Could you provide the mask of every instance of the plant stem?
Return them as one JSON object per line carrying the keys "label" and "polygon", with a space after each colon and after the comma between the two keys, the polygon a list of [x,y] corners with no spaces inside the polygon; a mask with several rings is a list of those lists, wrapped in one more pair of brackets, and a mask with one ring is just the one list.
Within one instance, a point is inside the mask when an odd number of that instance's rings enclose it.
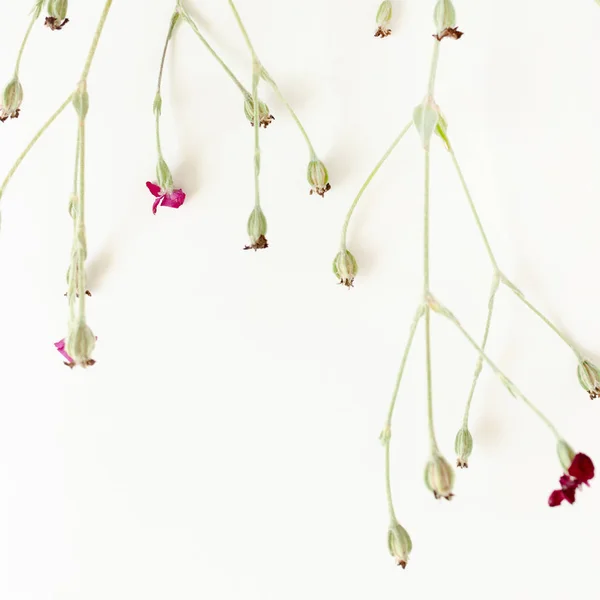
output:
{"label": "plant stem", "polygon": [[94,35],[92,42],[84,67],[81,78],[82,82],[86,80],[90,70],[93,59],[96,53],[97,48],[105,23],[112,5],[113,0],[106,0],[106,2]]}
{"label": "plant stem", "polygon": [[412,119],[404,128],[388,149],[364,182],[353,202],[348,212],[342,228],[341,241],[341,247],[344,251],[346,248],[347,232],[349,225],[351,219],[360,199],[375,176],[411,127],[412,127],[413,123]]}
{"label": "plant stem", "polygon": [[233,0],[228,0],[230,6],[239,27],[250,52],[254,60],[260,62],[253,46],[250,39],[247,31],[243,23],[235,5]]}
{"label": "plant stem", "polygon": [[35,135],[25,149],[19,156],[13,166],[9,171],[0,187],[0,200],[6,187],[27,155],[46,131],[72,101],[73,94],[70,94],[66,100],[61,105],[52,115]]}
{"label": "plant stem", "polygon": [[464,328],[453,313],[437,302],[436,311],[450,320],[475,349],[483,360],[490,366],[496,375],[513,395],[521,399],[547,426],[558,440],[562,439],[556,428],[546,416],[529,400],[524,395],[517,387],[496,365],[486,354],[484,350],[481,348]]}
{"label": "plant stem", "polygon": [[437,73],[438,62],[439,60],[440,42],[436,39],[434,42],[434,50],[432,56],[430,68],[430,73],[428,85],[428,95],[433,97],[435,84]]}
{"label": "plant stem", "polygon": [[[79,153],[79,189],[76,226],[77,231],[76,235],[85,242],[85,139],[85,118],[81,118],[78,127]],[[85,322],[86,314],[86,272],[84,266],[85,261],[87,257],[87,250],[85,246],[81,247],[81,243],[79,240],[79,267],[76,274],[79,305],[79,319]]]}
{"label": "plant stem", "polygon": [[17,57],[15,65],[14,76],[16,78],[18,78],[22,56],[31,32],[35,23],[39,17],[39,13],[37,14],[34,12],[27,29],[21,44]]}
{"label": "plant stem", "polygon": [[196,35],[212,56],[213,56],[243,94],[246,99],[250,94],[234,74],[208,42],[199,30],[196,24],[184,8],[180,0],[178,0],[177,6],[181,15],[190,26]]}
{"label": "plant stem", "polygon": [[[488,303],[488,311],[483,338],[481,345],[481,349],[485,351],[489,335],[494,307],[495,298],[499,285],[499,276],[495,272],[491,288]],[[479,355],[477,361],[473,377],[472,384],[468,398],[463,419],[463,428],[468,430],[468,422],[470,410],[475,391],[482,368],[483,362],[481,355]]]}
{"label": "plant stem", "polygon": [[500,281],[513,291],[517,297],[568,345],[575,354],[578,360],[582,360],[582,355],[571,340],[540,311],[527,300],[518,290],[501,272],[484,229],[482,223],[467,185],[462,171],[450,142],[448,140],[448,149],[470,207],[477,226],[485,246],[486,250],[495,272],[500,277]]}
{"label": "plant stem", "polygon": [[390,442],[389,438],[385,444],[385,473],[386,495],[387,502],[390,519],[392,523],[396,522],[397,520],[394,508],[393,501],[391,486],[390,465]]}
{"label": "plant stem", "polygon": [[260,209],[260,184],[259,180],[260,172],[260,111],[258,93],[258,86],[260,78],[261,65],[257,60],[253,61],[252,86],[252,92],[254,115],[254,176],[255,198],[255,206]]}

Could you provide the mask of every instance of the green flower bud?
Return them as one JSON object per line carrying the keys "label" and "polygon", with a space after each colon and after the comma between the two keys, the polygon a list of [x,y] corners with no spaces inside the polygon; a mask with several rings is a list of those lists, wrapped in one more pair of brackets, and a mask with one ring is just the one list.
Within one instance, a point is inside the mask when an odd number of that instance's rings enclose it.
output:
{"label": "green flower bud", "polygon": [[173,178],[169,168],[162,156],[159,156],[157,163],[156,169],[157,181],[159,186],[163,192],[169,193],[173,191]]}
{"label": "green flower bud", "polygon": [[[270,113],[268,106],[263,101],[259,100],[259,126],[263,126],[266,130],[267,126],[275,119]],[[251,95],[246,95],[244,105],[244,110],[246,117],[253,127],[254,125],[254,102]]]}
{"label": "green flower bud", "polygon": [[52,30],[61,30],[70,20],[66,18],[68,7],[68,0],[48,0],[48,11],[49,15],[45,21],[45,25]]}
{"label": "green flower bud", "polygon": [[23,88],[17,76],[15,76],[6,86],[4,89],[0,106],[0,121],[3,122],[10,118],[18,118],[20,113],[20,109],[23,99]]}
{"label": "green flower bud", "polygon": [[331,189],[328,172],[324,164],[319,159],[309,161],[307,172],[307,179],[311,187],[310,194],[316,193],[323,198],[325,193]]}
{"label": "green flower bud", "polygon": [[390,0],[383,0],[379,7],[376,17],[376,21],[378,28],[375,34],[375,37],[385,38],[391,34],[391,30],[389,27],[392,17],[392,4]]}
{"label": "green flower bud", "polygon": [[433,454],[426,466],[425,473],[425,483],[429,490],[432,491],[436,499],[441,498],[451,499],[453,495],[452,491],[454,482],[454,471],[444,457],[437,453]]}
{"label": "green flower bud", "polygon": [[455,439],[455,450],[457,457],[457,466],[460,468],[468,468],[468,459],[472,453],[473,445],[473,439],[471,434],[468,429],[463,427],[458,432]]}
{"label": "green flower bud", "polygon": [[86,88],[83,86],[78,87],[73,96],[72,102],[75,109],[80,119],[80,120],[84,121],[86,117],[89,110],[89,95]]}
{"label": "green flower bud", "polygon": [[94,365],[95,363],[91,356],[95,347],[96,339],[93,333],[84,321],[80,321],[69,327],[69,334],[66,341],[66,351],[72,357],[75,364],[85,367]]}
{"label": "green flower bud", "polygon": [[267,226],[266,218],[261,208],[257,205],[251,213],[247,225],[247,229],[250,240],[250,244],[244,247],[245,250],[252,249],[256,250],[268,248],[268,242],[266,238]]}
{"label": "green flower bud", "polygon": [[388,546],[390,554],[396,559],[397,564],[403,568],[406,568],[410,553],[412,550],[412,541],[406,530],[396,521],[393,521],[388,530]]}
{"label": "green flower bud", "polygon": [[454,28],[456,25],[456,14],[455,9],[451,0],[438,0],[434,9],[434,23],[436,27],[438,35],[442,34],[446,29]]}
{"label": "green flower bud", "polygon": [[340,283],[348,287],[353,287],[353,282],[358,270],[357,262],[353,255],[348,250],[344,249],[337,254],[333,262],[333,271]]}
{"label": "green flower bud", "polygon": [[413,120],[415,127],[421,138],[424,149],[428,151],[430,146],[430,140],[438,125],[440,120],[440,109],[431,96],[427,96],[420,105],[415,108],[413,112]]}
{"label": "green flower bud", "polygon": [[574,451],[567,442],[563,440],[559,440],[557,443],[557,452],[561,465],[566,474],[569,469],[575,457],[575,453]]}
{"label": "green flower bud", "polygon": [[581,385],[588,393],[591,399],[600,398],[600,369],[590,362],[584,359],[578,366],[578,378]]}

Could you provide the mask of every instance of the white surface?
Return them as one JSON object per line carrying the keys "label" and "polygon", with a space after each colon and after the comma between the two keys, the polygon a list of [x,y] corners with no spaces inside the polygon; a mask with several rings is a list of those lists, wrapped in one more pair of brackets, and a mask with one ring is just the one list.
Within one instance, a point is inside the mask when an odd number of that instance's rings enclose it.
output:
{"label": "white surface", "polygon": [[[469,471],[458,473],[455,501],[435,503],[421,481],[427,453],[422,328],[418,335],[396,413],[392,454],[397,512],[415,542],[409,567],[402,573],[387,554],[382,450],[378,442],[401,353],[421,286],[422,160],[412,131],[367,192],[350,229],[350,245],[362,268],[353,291],[337,287],[330,270],[343,217],[357,189],[423,96],[431,48],[431,2],[395,1],[394,35],[384,41],[372,38],[377,1],[307,0],[300,2],[240,1],[239,7],[262,60],[296,108],[331,174],[333,189],[324,199],[307,195],[305,147],[294,125],[268,89],[261,92],[278,120],[264,133],[262,190],[271,249],[244,253],[245,223],[252,206],[252,130],[244,118],[239,94],[185,25],[177,31],[165,78],[163,131],[166,158],[190,197],[181,210],[162,209],[153,217],[145,182],[154,172],[152,104],[157,66],[172,2],[116,1],[92,71],[88,140],[89,323],[99,338],[94,369],[68,371],[51,344],[65,334],[67,307],[63,296],[72,227],[67,212],[76,131],[73,114],[64,115],[35,149],[4,195],[0,258],[2,288],[0,432],[0,598],[8,600],[254,599],[405,598],[598,598],[599,481],[581,493],[575,506],[550,510],[545,503],[560,474],[550,433],[484,369],[471,423],[476,446]],[[452,138],[503,270],[545,311],[590,352],[600,354],[597,265],[600,180],[597,106],[600,9],[593,2],[455,1],[464,39],[442,44],[437,98],[449,121]],[[572,353],[506,291],[500,293],[489,352],[556,423],[572,444],[600,462],[600,400],[593,404],[578,386]],[[432,154],[432,287],[479,339],[491,271],[446,153],[438,144]],[[0,175],[76,82],[102,2],[72,3],[69,26],[57,34],[36,28],[21,65],[26,99],[21,119],[0,126]],[[476,357],[448,324],[433,320],[435,411],[440,444],[450,460]],[[188,2],[236,73],[249,84],[250,60],[225,2]],[[27,19],[23,2],[2,5],[0,79],[6,80]]]}

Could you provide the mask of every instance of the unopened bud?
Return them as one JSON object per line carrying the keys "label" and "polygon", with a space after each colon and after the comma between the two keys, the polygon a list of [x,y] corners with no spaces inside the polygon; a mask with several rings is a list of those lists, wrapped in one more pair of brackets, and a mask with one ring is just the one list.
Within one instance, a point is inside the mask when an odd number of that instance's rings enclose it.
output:
{"label": "unopened bud", "polygon": [[436,27],[438,35],[442,34],[446,29],[454,28],[456,25],[456,14],[455,9],[451,0],[438,0],[438,1],[434,9],[434,23]]}
{"label": "unopened bud", "polygon": [[[269,110],[268,105],[259,99],[259,126],[266,128],[274,119]],[[246,117],[254,127],[254,120],[255,116],[254,111],[254,103],[252,95],[246,95],[244,105],[244,109]]]}
{"label": "unopened bud", "polygon": [[66,352],[72,357],[75,364],[85,367],[91,366],[96,363],[91,357],[95,347],[96,339],[93,333],[87,324],[83,321],[79,321],[69,328],[69,334],[66,341]]}
{"label": "unopened bud", "polygon": [[307,172],[307,179],[311,187],[310,194],[316,193],[323,198],[325,193],[331,189],[328,172],[324,164],[319,159],[309,161]]}
{"label": "unopened bud", "polygon": [[588,393],[591,399],[600,398],[600,369],[588,360],[582,360],[578,366],[578,378],[581,385]]}
{"label": "unopened bud", "polygon": [[253,209],[248,220],[247,229],[250,240],[250,244],[244,247],[245,250],[252,249],[256,250],[268,248],[268,242],[266,238],[267,228],[267,223],[266,218],[261,208],[258,206]]}
{"label": "unopened bud", "polygon": [[379,7],[376,17],[376,21],[378,28],[375,33],[375,37],[385,38],[391,34],[391,30],[389,27],[392,17],[392,4],[390,0],[383,0]]}
{"label": "unopened bud", "polygon": [[169,168],[162,156],[159,156],[157,163],[156,169],[157,181],[159,186],[163,192],[169,193],[173,191],[174,184],[173,183],[173,178]]}
{"label": "unopened bud", "polygon": [[575,457],[575,453],[574,451],[567,442],[563,440],[559,440],[557,443],[557,452],[559,460],[564,471],[568,472]]}
{"label": "unopened bud", "polygon": [[81,121],[85,120],[86,117],[89,110],[89,95],[86,88],[82,85],[77,88],[73,95],[72,103]]}
{"label": "unopened bud", "polygon": [[48,0],[48,16],[45,21],[45,25],[54,30],[61,30],[69,21],[66,17],[68,9],[68,0]]}
{"label": "unopened bud", "polygon": [[425,467],[425,483],[429,490],[432,491],[436,499],[441,498],[451,499],[453,495],[452,491],[454,482],[454,471],[446,459],[438,453],[434,453]]}
{"label": "unopened bud", "polygon": [[424,149],[428,151],[431,138],[437,127],[440,119],[440,109],[431,96],[427,96],[420,105],[415,108],[413,112],[413,121],[418,132],[421,138]]}
{"label": "unopened bud", "polygon": [[3,122],[10,118],[18,118],[20,113],[20,109],[23,99],[23,88],[17,76],[15,76],[6,86],[4,89],[0,106],[0,121]]}
{"label": "unopened bud", "polygon": [[388,546],[390,554],[394,557],[398,565],[404,569],[406,567],[412,547],[412,541],[408,533],[397,521],[393,521],[388,530]]}
{"label": "unopened bud", "polygon": [[348,287],[353,287],[353,282],[357,273],[358,269],[357,261],[351,253],[346,249],[342,249],[336,256],[333,262],[333,271],[340,283]]}
{"label": "unopened bud", "polygon": [[458,431],[455,440],[455,450],[457,457],[457,466],[460,468],[468,468],[468,459],[472,453],[473,445],[473,439],[469,430],[465,426]]}

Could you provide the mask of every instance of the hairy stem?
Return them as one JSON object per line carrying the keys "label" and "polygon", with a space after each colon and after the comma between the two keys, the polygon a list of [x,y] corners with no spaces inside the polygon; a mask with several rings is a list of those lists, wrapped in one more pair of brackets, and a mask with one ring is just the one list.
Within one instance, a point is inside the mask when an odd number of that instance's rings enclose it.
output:
{"label": "hairy stem", "polygon": [[18,78],[22,56],[33,27],[39,16],[39,12],[38,14],[35,10],[31,19],[21,44],[17,57],[15,65],[14,76],[16,78]]}
{"label": "hairy stem", "polygon": [[252,92],[254,116],[254,176],[255,198],[255,206],[260,208],[260,183],[259,179],[260,175],[260,116],[258,92],[258,86],[260,78],[260,73],[261,67],[259,62],[253,61],[252,88]]}
{"label": "hairy stem", "polygon": [[89,73],[94,56],[95,56],[99,41],[103,31],[105,23],[111,8],[113,0],[106,0],[106,2],[94,35],[90,49],[84,66],[81,78],[82,82],[86,80]]}
{"label": "hairy stem", "polygon": [[357,206],[362,196],[373,179],[378,172],[408,131],[413,125],[412,119],[404,128],[388,149],[364,182],[353,202],[348,212],[342,228],[341,241],[341,249],[346,250],[347,233],[350,221]]}

